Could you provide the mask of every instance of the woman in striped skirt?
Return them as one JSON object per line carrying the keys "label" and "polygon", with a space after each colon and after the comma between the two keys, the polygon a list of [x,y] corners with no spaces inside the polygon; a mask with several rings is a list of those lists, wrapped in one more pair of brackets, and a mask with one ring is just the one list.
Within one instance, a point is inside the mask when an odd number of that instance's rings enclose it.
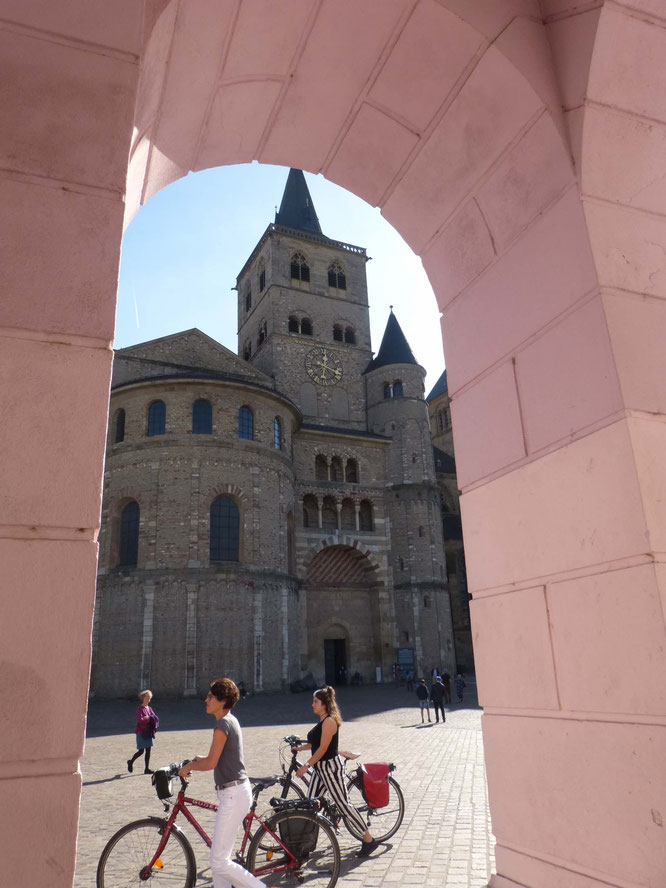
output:
{"label": "woman in striped skirt", "polygon": [[334,688],[327,686],[314,692],[312,705],[313,711],[319,720],[317,724],[307,735],[307,744],[292,748],[294,752],[306,749],[313,750],[308,762],[296,771],[296,776],[301,777],[311,768],[312,772],[308,794],[310,798],[317,797],[325,788],[347,819],[352,820],[364,834],[360,851],[356,856],[367,857],[379,844],[366,829],[366,825],[359,813],[350,803],[345,783],[345,772],[342,759],[338,754],[339,728],[342,722],[341,715],[336,702]]}

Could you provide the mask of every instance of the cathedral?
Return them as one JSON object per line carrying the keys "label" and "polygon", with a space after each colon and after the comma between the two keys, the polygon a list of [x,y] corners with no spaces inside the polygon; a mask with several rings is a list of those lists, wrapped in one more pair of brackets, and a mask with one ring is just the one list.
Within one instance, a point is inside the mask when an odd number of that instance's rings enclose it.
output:
{"label": "cathedral", "polygon": [[[280,207],[237,276],[238,355],[195,328],[116,351],[110,405],[93,647],[92,693],[101,696],[123,696],[148,686],[160,694],[196,695],[217,675],[229,675],[252,691],[281,690],[310,673],[317,683],[371,683],[391,680],[396,667],[428,675],[434,666],[454,674],[457,644],[470,668],[469,621],[461,567],[451,567],[457,543],[444,545],[447,512],[456,514],[455,468],[444,430],[436,448],[430,430],[446,392],[440,381],[426,401],[424,375],[392,310],[377,354],[371,348],[365,249],[324,236],[302,171],[290,170]],[[455,639],[449,585],[453,574],[458,585],[453,606],[460,638]]]}

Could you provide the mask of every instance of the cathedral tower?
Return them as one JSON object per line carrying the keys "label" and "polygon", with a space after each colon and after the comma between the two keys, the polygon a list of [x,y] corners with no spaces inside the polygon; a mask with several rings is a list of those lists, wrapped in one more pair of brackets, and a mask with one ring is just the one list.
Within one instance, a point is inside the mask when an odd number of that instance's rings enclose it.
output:
{"label": "cathedral tower", "polygon": [[291,168],[276,221],[269,225],[237,278],[239,333],[239,355],[275,380],[278,389],[288,396],[302,411],[305,423],[362,429],[366,427],[365,389],[362,374],[371,357],[366,272],[366,249],[328,238],[323,233],[302,171]]}
{"label": "cathedral tower", "polygon": [[392,439],[388,455],[386,508],[391,530],[390,561],[392,568],[398,647],[414,647],[417,665],[429,671],[434,666],[453,672],[455,666],[451,609],[447,585],[441,521],[440,491],[437,485],[427,405],[424,398],[425,370],[417,362],[392,309],[379,351],[366,370],[368,429]]}

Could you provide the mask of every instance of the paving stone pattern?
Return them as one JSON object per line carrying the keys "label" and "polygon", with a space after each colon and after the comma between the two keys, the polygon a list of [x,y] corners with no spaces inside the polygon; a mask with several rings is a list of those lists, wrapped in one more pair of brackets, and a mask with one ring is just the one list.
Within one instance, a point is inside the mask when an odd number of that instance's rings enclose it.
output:
{"label": "paving stone pattern", "polygon": [[[422,886],[429,888],[485,888],[494,869],[494,840],[491,831],[483,757],[480,710],[476,704],[473,679],[467,679],[466,701],[448,708],[446,724],[421,725],[415,695],[393,685],[341,689],[338,694],[344,719],[340,746],[362,753],[362,761],[394,761],[398,767],[395,775],[405,794],[406,813],[401,829],[367,860],[356,860],[357,842],[341,827],[339,838],[342,853],[341,884],[363,888]],[[126,760],[135,750],[133,730],[135,706],[133,701],[91,702],[87,744],[82,764],[83,786],[75,888],[94,888],[97,862],[107,839],[123,824],[150,814],[159,816],[163,810],[139,759],[134,774],[127,774]],[[252,697],[239,704],[236,711],[244,730],[246,764],[252,776],[266,776],[279,772],[278,743],[283,734],[304,733],[313,725],[309,694],[273,694]],[[208,752],[211,735],[210,721],[201,700],[162,701],[154,698],[153,705],[162,720],[150,764],[156,767]],[[182,821],[197,856],[198,886],[212,886],[206,847],[190,826]],[[193,796],[213,801],[212,774],[196,774],[189,785]],[[201,810],[200,822],[212,830],[213,817]]]}

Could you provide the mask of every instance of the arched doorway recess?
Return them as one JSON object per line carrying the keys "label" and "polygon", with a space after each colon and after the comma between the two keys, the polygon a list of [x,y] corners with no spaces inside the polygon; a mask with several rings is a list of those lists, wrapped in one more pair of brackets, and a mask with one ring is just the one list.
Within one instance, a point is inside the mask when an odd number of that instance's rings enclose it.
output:
{"label": "arched doorway recess", "polygon": [[[325,680],[328,684],[347,684],[354,673],[358,673],[365,682],[374,681],[377,667],[389,669],[394,654],[393,621],[379,593],[385,583],[378,577],[379,571],[366,554],[349,545],[328,545],[315,555],[308,565],[304,584],[307,634],[307,649],[308,669],[313,672],[317,681]],[[387,656],[382,652],[386,646]]]}
{"label": "arched doorway recess", "polygon": [[8,732],[2,773],[17,802],[4,820],[6,881],[21,884],[25,859],[32,859],[34,881],[68,888],[72,880],[88,663],[114,303],[127,156],[134,127],[127,195],[128,216],[163,185],[193,168],[258,159],[319,171],[377,206],[423,258],[442,308],[468,561],[498,869],[493,885],[656,885],[664,881],[663,772],[666,699],[664,688],[664,363],[666,226],[663,213],[666,24],[661,4],[644,0],[576,4],[567,0],[496,0],[475,4],[451,0],[342,0],[200,4],[163,0],[58,5],[4,1],[2,32],[8,73],[2,145],[3,230],[2,386],[2,474],[3,652]]}

